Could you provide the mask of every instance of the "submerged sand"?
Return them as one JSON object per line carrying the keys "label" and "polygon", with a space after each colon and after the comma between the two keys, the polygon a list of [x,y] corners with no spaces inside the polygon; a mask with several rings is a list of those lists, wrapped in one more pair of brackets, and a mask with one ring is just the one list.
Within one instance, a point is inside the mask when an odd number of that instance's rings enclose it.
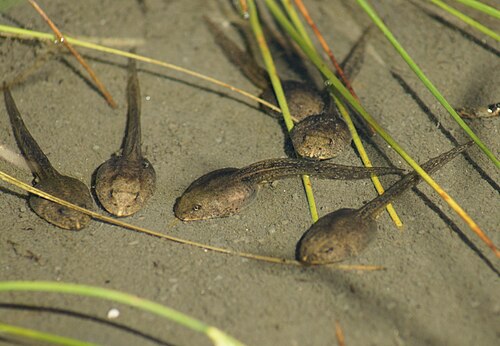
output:
{"label": "submerged sand", "polygon": [[[367,273],[338,271],[330,267],[301,268],[266,263],[205,251],[96,222],[80,232],[61,231],[39,218],[27,207],[25,193],[1,182],[0,280],[50,280],[99,286],[131,293],[164,304],[215,326],[250,345],[335,345],[335,321],[343,327],[347,345],[492,345],[499,344],[499,262],[492,253],[427,185],[421,184],[417,191],[407,193],[394,204],[406,227],[398,231],[385,213],[380,218],[377,239],[363,255],[346,263],[380,265],[387,270]],[[143,138],[145,153],[156,169],[159,189],[146,208],[125,221],[167,234],[233,250],[293,259],[297,241],[311,222],[300,179],[283,180],[263,189],[256,202],[238,216],[193,223],[176,222],[172,209],[176,198],[197,176],[227,166],[240,167],[262,159],[285,156],[282,129],[277,121],[260,111],[254,102],[212,84],[156,66],[139,63],[139,77],[143,94]],[[120,105],[113,111],[88,82],[86,75],[70,55],[50,60],[12,92],[29,128],[56,168],[89,184],[94,170],[120,147],[125,121],[126,60],[118,57],[81,49]],[[225,20],[218,2],[195,1],[44,1],[40,3],[66,34],[118,38],[126,43],[138,39],[137,53],[196,70],[257,94],[256,89],[225,58],[200,19],[205,13],[219,23]],[[499,101],[499,44],[446,17],[440,21],[405,1],[376,2],[378,10],[412,56],[454,106],[477,106]],[[106,301],[63,295],[35,293],[0,294],[0,321],[108,345],[209,345],[207,338],[153,315]],[[378,31],[370,39],[371,47],[354,85],[365,106],[410,154],[421,162],[467,140],[463,132],[395,54]],[[499,245],[499,172],[476,147],[469,150],[470,161],[460,156],[433,176]],[[353,1],[323,1],[305,2],[339,58],[344,57],[369,21]],[[323,181],[312,179],[320,216],[342,207],[357,207],[376,196],[370,182]],[[38,43],[0,38],[0,69],[3,80],[11,79],[47,49]],[[10,8],[0,22],[48,32],[47,27],[27,3]],[[471,128],[498,154],[500,118],[469,121]],[[0,144],[18,152],[3,105],[0,109]],[[379,137],[372,140],[396,166],[409,168]],[[31,173],[0,160],[0,169],[29,183]],[[353,150],[346,150],[335,162],[361,165]],[[380,153],[371,144],[366,147],[376,165],[388,165]],[[498,28],[498,21],[467,9],[484,24]],[[110,321],[106,317],[111,307],[120,309],[120,317]],[[382,177],[386,186],[398,178]],[[0,344],[10,344],[0,335]],[[481,174],[470,162],[477,162]]]}

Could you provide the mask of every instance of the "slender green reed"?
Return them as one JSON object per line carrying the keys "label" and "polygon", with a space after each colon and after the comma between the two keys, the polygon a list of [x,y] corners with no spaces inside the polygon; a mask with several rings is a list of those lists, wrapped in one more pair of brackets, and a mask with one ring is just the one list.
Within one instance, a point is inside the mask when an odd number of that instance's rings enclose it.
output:
{"label": "slender green reed", "polygon": [[94,343],[86,342],[71,338],[61,336],[36,330],[21,327],[7,324],[3,323],[0,323],[0,336],[8,335],[23,337],[21,338],[35,340],[41,342],[47,342],[53,345],[76,346],[99,346]]}
{"label": "slender green reed", "polygon": [[[500,35],[493,30],[485,26],[468,16],[459,11],[440,0],[429,0],[429,1],[451,14],[455,16],[464,22],[485,34],[491,37],[497,41],[500,41]],[[494,13],[496,12],[491,12]]]}
{"label": "slender green reed", "polygon": [[114,290],[91,286],[68,283],[40,281],[5,281],[0,283],[0,292],[17,291],[36,291],[62,293],[105,299],[124,304],[149,312],[168,319],[192,330],[204,334],[211,339],[214,345],[227,346],[242,346],[242,343],[214,327],[175,310],[146,299],[133,295]]}

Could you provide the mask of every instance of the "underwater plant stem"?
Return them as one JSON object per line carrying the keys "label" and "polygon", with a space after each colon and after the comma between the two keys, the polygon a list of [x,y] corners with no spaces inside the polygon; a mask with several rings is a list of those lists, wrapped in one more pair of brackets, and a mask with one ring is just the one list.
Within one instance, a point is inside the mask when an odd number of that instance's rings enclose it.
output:
{"label": "underwater plant stem", "polygon": [[[284,121],[288,131],[290,132],[294,126],[279,76],[278,75],[268,46],[263,33],[258,17],[254,0],[247,0],[248,12],[251,26],[255,36],[263,58],[277,100],[282,112]],[[302,179],[307,199],[313,224],[319,218],[313,192],[311,182],[309,176],[303,174]]]}
{"label": "underwater plant stem", "polygon": [[44,11],[41,8],[35,0],[28,0],[32,6],[40,15],[46,22],[53,31],[57,38],[58,42],[62,43],[71,53],[84,68],[88,73],[98,88],[105,98],[107,102],[112,108],[116,109],[117,105],[111,95],[92,69],[86,62],[83,58],[65,38],[57,27]]}
{"label": "underwater plant stem", "polygon": [[[282,112],[279,108],[274,105],[247,92],[233,86],[211,77],[206,76],[200,73],[169,63],[121,50],[104,46],[94,43],[85,41],[67,36],[64,39],[74,45],[106,53],[120,56],[160,66],[198,78],[231,90],[251,99],[256,101],[277,112]],[[46,33],[23,29],[4,25],[0,25],[0,33],[12,34],[17,35],[21,38],[27,37],[31,39],[35,38],[41,40],[54,41],[54,35]]]}
{"label": "underwater plant stem", "polygon": [[[320,43],[323,49],[327,54],[335,67],[344,84],[355,99],[360,102],[358,97],[337,61],[332,51],[318,28],[309,14],[307,9],[301,0],[295,0],[295,3],[307,22],[314,32]],[[358,133],[348,112],[341,100],[333,94],[334,101],[339,109],[342,116],[347,124],[357,150],[365,167],[372,167],[372,164],[365,150]],[[397,227],[402,227],[402,222],[391,203],[389,203],[386,208],[391,218]],[[293,21],[295,26],[302,35],[303,38],[310,42],[309,38],[305,29],[299,19]],[[373,175],[371,179],[379,195],[380,194],[384,193],[384,189],[378,177]],[[291,18],[296,17],[296,13],[292,6],[289,7],[288,13]],[[369,125],[365,126],[372,132],[371,135],[373,135],[374,131]],[[314,50],[314,47],[311,43],[310,45]],[[364,117],[360,119],[364,121]]]}
{"label": "underwater plant stem", "polygon": [[488,236],[484,233],[473,219],[424,171],[413,158],[410,157],[406,152],[378,123],[349,92],[338,79],[329,69],[319,56],[304,42],[299,34],[293,27],[277,5],[274,0],[265,0],[266,4],[277,20],[315,65],[318,69],[328,80],[332,87],[338,91],[352,106],[397,153],[429,184],[468,225],[471,229],[486,245],[492,249],[496,256],[500,259],[500,252]]}
{"label": "underwater plant stem", "polygon": [[[17,326],[1,323],[0,324],[0,335],[11,335],[20,336],[24,338],[29,339],[50,343],[52,345],[77,346],[97,346],[97,344],[78,340],[49,333],[42,332],[40,331]],[[5,341],[2,337],[1,339]]]}
{"label": "underwater plant stem", "polygon": [[446,4],[440,0],[428,0],[437,6],[458,18],[464,22],[496,40],[496,41],[500,41],[500,35],[493,30],[483,25],[470,17],[466,15],[454,8]]}
{"label": "underwater plant stem", "polygon": [[465,5],[475,9],[483,12],[498,19],[500,19],[500,11],[494,8],[479,1],[473,0],[456,0],[454,1],[459,2]]}
{"label": "underwater plant stem", "polygon": [[[0,171],[0,180],[4,181],[20,188],[25,191],[59,204],[66,207],[88,215],[94,219],[123,228],[159,238],[168,240],[176,243],[193,246],[205,250],[209,250],[215,252],[271,263],[298,266],[303,265],[299,261],[241,252],[234,251],[229,249],[221,248],[184,239],[175,237],[124,222],[114,218],[102,215],[93,211],[86,209],[47,193],[21,181],[9,175],[4,172]],[[384,269],[383,267],[374,265],[332,265],[333,268],[346,271],[355,270],[375,271]]]}
{"label": "underwater plant stem", "polygon": [[[92,286],[69,283],[42,281],[5,281],[0,283],[0,292],[13,291],[37,291],[63,293],[104,299],[124,304],[147,311],[175,322],[194,331],[200,332],[212,338],[218,334],[212,332],[213,336],[208,334],[210,330],[217,329],[178,311],[146,299],[141,298],[137,296],[114,290]],[[217,345],[243,345],[242,343],[219,331],[221,335],[223,334],[226,340],[230,340],[234,343],[213,343]]]}

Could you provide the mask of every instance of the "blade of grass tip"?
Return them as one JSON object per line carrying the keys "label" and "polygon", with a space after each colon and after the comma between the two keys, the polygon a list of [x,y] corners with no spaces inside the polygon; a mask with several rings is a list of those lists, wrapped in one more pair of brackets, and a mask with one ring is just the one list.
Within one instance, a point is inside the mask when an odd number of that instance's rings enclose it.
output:
{"label": "blade of grass tip", "polygon": [[274,0],[265,0],[267,6],[277,20],[320,71],[328,80],[331,87],[337,90],[351,105],[398,154],[421,176],[423,180],[431,186],[440,196],[467,224],[470,228],[486,245],[492,249],[496,256],[500,259],[500,252],[488,236],[483,232],[472,218],[424,171],[413,158],[410,157],[406,152],[378,123],[364,108],[361,104],[357,102],[354,98],[338,79],[328,68],[319,56],[315,54],[303,40],[287,19]]}
{"label": "blade of grass tip", "polygon": [[86,342],[71,338],[61,336],[36,330],[25,328],[7,324],[0,323],[0,335],[2,335],[2,341],[5,335],[19,336],[26,339],[30,339],[35,340],[41,342],[48,342],[52,345],[79,346],[98,346],[94,343]]}
{"label": "blade of grass tip", "polygon": [[113,108],[118,108],[116,103],[102,82],[98,78],[97,76],[91,68],[85,61],[83,58],[72,46],[64,37],[60,31],[53,22],[41,8],[35,0],[28,0],[32,6],[40,15],[46,22],[53,31],[59,41],[69,50],[88,73],[98,88],[105,98],[108,104]]}
{"label": "blade of grass tip", "polygon": [[[309,14],[307,9],[301,0],[295,0],[295,3],[308,24],[312,28],[322,47],[329,57],[343,81],[345,85],[355,99],[360,102],[358,97],[337,61],[334,55],[320,31]],[[371,162],[362,143],[358,133],[347,110],[339,98],[334,95],[334,100],[347,124],[353,138],[354,143],[363,163],[367,167],[372,167]],[[402,222],[395,210],[392,204],[388,204],[386,208],[391,218],[397,227],[402,227]],[[298,18],[295,22],[295,26],[302,35],[303,38],[310,42],[310,40],[304,27]],[[371,179],[379,195],[380,194],[384,193],[384,189],[380,181],[377,176],[373,175]],[[295,14],[289,17],[298,17],[292,6],[287,6],[288,11]],[[373,133],[373,129],[369,126],[368,127]],[[313,45],[311,44],[312,49],[315,50]]]}
{"label": "blade of grass tip", "polygon": [[463,4],[470,7],[483,12],[498,19],[500,19],[500,11],[488,5],[475,0],[455,0],[455,1]]}
{"label": "blade of grass tip", "polygon": [[357,2],[384,34],[389,41],[413,71],[423,83],[426,87],[443,106],[451,115],[455,120],[469,136],[491,160],[496,166],[498,169],[500,166],[500,162],[484,143],[476,135],[457,113],[454,108],[450,105],[434,85],[417,65],[386,26],[371,6],[364,0],[357,0]]}
{"label": "blade of grass tip", "polygon": [[[291,131],[294,125],[293,124],[282,86],[279,78],[270,52],[263,34],[257,14],[256,6],[253,0],[247,0],[248,12],[251,26],[257,41],[268,73],[277,99],[282,112],[284,121],[288,130]],[[302,178],[305,191],[313,223],[318,220],[318,214],[309,176],[305,175]]]}
{"label": "blade of grass tip", "polygon": [[345,346],[345,339],[343,331],[340,324],[338,320],[335,323],[335,332],[337,340],[339,346]]}
{"label": "blade of grass tip", "polygon": [[[15,291],[37,291],[57,293],[61,293],[98,298],[113,301],[134,307],[157,315],[170,320],[194,331],[205,334],[212,339],[215,337],[214,345],[244,345],[242,343],[219,330],[220,334],[216,335],[212,332],[208,335],[209,330],[216,328],[185,314],[173,309],[143,298],[130,294],[110,289],[92,286],[78,284],[44,281],[6,281],[0,283],[0,292]],[[223,340],[230,340],[234,343],[227,343]]]}
{"label": "blade of grass tip", "polygon": [[500,41],[500,35],[494,31],[478,22],[466,15],[452,7],[439,0],[427,0],[458,18],[464,22],[496,40],[496,41]]}
{"label": "blade of grass tip", "polygon": [[[104,46],[90,42],[88,42],[67,36],[66,35],[64,40],[74,45],[114,55],[116,55],[134,59],[148,63],[160,66],[198,78],[223,87],[240,94],[248,98],[258,102],[275,111],[281,112],[280,108],[264,100],[257,97],[250,93],[240,89],[216,79],[191,70],[158,60],[121,50]],[[46,33],[23,29],[10,26],[0,25],[0,33],[14,34],[23,37],[33,38],[50,41],[53,40],[53,35]]]}

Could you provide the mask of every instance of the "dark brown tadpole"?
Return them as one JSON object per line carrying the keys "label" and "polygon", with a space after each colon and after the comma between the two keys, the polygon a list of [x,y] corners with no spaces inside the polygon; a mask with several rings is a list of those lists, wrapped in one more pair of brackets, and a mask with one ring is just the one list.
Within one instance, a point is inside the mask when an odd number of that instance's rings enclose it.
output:
{"label": "dark brown tadpole", "polygon": [[121,155],[114,155],[97,169],[95,183],[95,191],[101,205],[110,213],[119,217],[129,216],[140,210],[154,193],[156,182],[156,173],[151,163],[142,155],[141,144],[141,135],[140,114],[141,102],[140,89],[135,62],[132,58],[129,63],[129,76],[127,88],[128,109],[127,116],[127,125],[122,147]]}
{"label": "dark brown tadpole", "polygon": [[[344,208],[337,210],[322,217],[306,231],[298,245],[298,260],[307,264],[326,264],[341,261],[356,256],[362,252],[375,237],[377,229],[375,218],[385,207],[389,203],[410,188],[416,185],[421,181],[421,177],[415,172],[411,172],[389,188],[385,193],[377,197],[359,209],[350,209]],[[421,166],[428,174],[437,170],[466,149],[474,142],[469,142],[429,160]]]}
{"label": "dark brown tadpole", "polygon": [[[296,125],[291,134],[292,143],[298,155],[310,159],[330,159],[339,154],[351,141],[351,134],[346,124],[336,113],[331,103],[331,98],[326,90],[320,91],[310,83],[291,80],[283,80],[282,85],[291,115]],[[244,51],[228,37],[224,33],[221,29],[210,20],[205,17],[208,28],[230,62],[239,67],[242,72],[253,84],[262,89],[261,98],[274,105],[278,104],[273,88],[265,70],[256,63],[249,52]],[[281,114],[263,106],[264,111],[275,117],[281,118]],[[315,121],[309,118],[317,118]]]}
{"label": "dark brown tadpole", "polygon": [[[8,87],[4,83],[4,97],[7,110],[9,115],[15,138],[22,153],[30,169],[35,177],[33,186],[50,194],[87,209],[93,209],[93,202],[88,187],[80,181],[74,178],[60,174],[51,164],[26,127],[23,121]],[[29,199],[29,205],[36,214],[47,221],[63,229],[78,230],[82,229],[90,222],[91,218],[87,215],[73,210],[35,195],[30,194]]]}
{"label": "dark brown tadpole", "polygon": [[401,174],[402,170],[395,168],[370,168],[339,165],[327,162],[298,159],[270,159],[261,161],[240,169],[236,168],[224,168],[209,173],[195,180],[177,200],[174,208],[175,216],[184,221],[191,221],[229,216],[237,213],[252,202],[263,182],[293,177],[306,174],[315,176],[319,178],[349,180],[370,178],[374,174],[378,175],[393,174]]}

